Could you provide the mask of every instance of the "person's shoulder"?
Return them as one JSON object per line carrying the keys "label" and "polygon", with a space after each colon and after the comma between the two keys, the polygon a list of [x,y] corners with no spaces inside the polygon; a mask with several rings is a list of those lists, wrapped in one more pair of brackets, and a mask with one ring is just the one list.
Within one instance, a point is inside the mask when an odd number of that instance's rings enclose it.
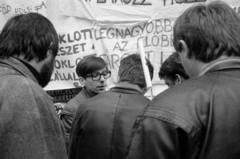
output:
{"label": "person's shoulder", "polygon": [[[83,96],[81,92],[78,93],[78,94],[67,102],[62,112],[62,114],[70,114],[68,115],[74,114],[77,110],[77,109],[82,102],[83,98]],[[85,101],[85,98],[84,99]]]}
{"label": "person's shoulder", "polygon": [[110,101],[114,100],[114,96],[116,96],[116,93],[110,92],[111,91],[107,91],[102,93],[96,95],[96,96],[87,99],[82,102],[78,109],[81,109],[79,110],[83,111],[87,109],[88,110],[101,108],[105,107]]}
{"label": "person's shoulder", "polygon": [[195,96],[196,94],[194,93],[200,94],[204,94],[209,92],[214,83],[214,81],[213,81],[207,77],[201,76],[203,77],[198,77],[190,79],[187,80],[180,84],[174,86],[173,88],[169,89],[166,90],[157,95],[153,100],[154,101],[161,99],[162,100],[166,98],[167,99],[173,99],[171,100],[177,99],[188,98],[191,96]]}
{"label": "person's shoulder", "polygon": [[150,102],[150,106],[149,109],[164,109],[184,114],[188,116],[189,116],[190,110],[196,111],[198,110],[203,113],[207,111],[207,107],[209,103],[211,91],[214,84],[214,82],[210,81],[205,77],[198,77],[191,79],[187,80],[180,84],[173,87],[173,88],[165,90],[165,91],[159,94]]}
{"label": "person's shoulder", "polygon": [[168,89],[156,96],[150,103],[143,113],[142,116],[144,120],[149,120],[157,122],[162,122],[180,127],[186,131],[186,132],[190,133],[190,129],[194,130],[197,134],[201,128],[201,122],[202,118],[198,118],[198,116],[204,117],[208,110],[209,100],[209,94],[211,90],[208,86],[212,83],[207,83],[205,77],[190,79],[178,85],[177,85],[170,89]]}
{"label": "person's shoulder", "polygon": [[12,87],[12,88],[7,90],[12,91],[18,92],[17,91],[21,92],[20,96],[26,94],[32,95],[37,99],[45,98],[49,98],[50,100],[50,97],[44,89],[36,82],[31,79],[21,75],[12,75],[14,76],[8,77],[5,79],[8,81],[6,85],[5,84],[5,88]]}

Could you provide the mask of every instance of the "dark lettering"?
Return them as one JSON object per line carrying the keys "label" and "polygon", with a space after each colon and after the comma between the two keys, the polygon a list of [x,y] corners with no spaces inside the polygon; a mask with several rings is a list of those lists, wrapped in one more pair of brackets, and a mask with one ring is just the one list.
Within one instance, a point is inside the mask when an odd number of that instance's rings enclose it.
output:
{"label": "dark lettering", "polygon": [[165,47],[169,46],[169,42],[168,37],[167,35],[162,35],[162,40],[161,47]]}
{"label": "dark lettering", "polygon": [[63,55],[61,56],[66,55],[66,50],[65,52],[64,47],[61,47],[59,48],[60,54],[58,52],[58,56]]}
{"label": "dark lettering", "polygon": [[85,51],[85,47],[86,43],[81,43],[83,44],[78,44],[81,46],[82,50],[83,53]]}
{"label": "dark lettering", "polygon": [[117,42],[114,47],[113,50],[114,51],[116,50],[114,49],[119,49],[121,52],[121,48],[118,42]]}
{"label": "dark lettering", "polygon": [[42,9],[43,7],[47,8],[44,2],[42,0],[42,4],[38,6],[35,7],[35,9],[38,13],[38,10]]}
{"label": "dark lettering", "polygon": [[128,37],[128,34],[131,38],[132,37],[131,32],[128,28],[126,28],[125,33],[125,39],[127,35]]}
{"label": "dark lettering", "polygon": [[10,12],[11,10],[11,6],[7,5],[2,4],[4,5],[0,6],[0,13],[1,11],[4,15]]}
{"label": "dark lettering", "polygon": [[158,19],[154,22],[156,23],[155,27],[156,25],[156,32],[157,34],[162,32],[163,30],[163,28],[162,23],[160,19]]}
{"label": "dark lettering", "polygon": [[71,39],[69,33],[67,37],[68,38],[68,42],[70,42],[71,43],[75,41]]}
{"label": "dark lettering", "polygon": [[91,29],[85,29],[80,31],[83,33],[84,37],[84,39],[87,39],[87,37],[86,33],[88,32],[90,36],[89,36],[91,40],[92,38],[92,33]]}
{"label": "dark lettering", "polygon": [[76,41],[80,41],[81,39],[81,35],[79,31],[75,31],[74,34],[74,40]]}
{"label": "dark lettering", "polygon": [[78,46],[78,44],[74,44],[76,45],[73,45],[73,52],[74,54],[79,53]]}
{"label": "dark lettering", "polygon": [[[117,62],[119,61],[119,56],[115,54],[112,54],[111,57],[112,61],[111,59],[112,65],[113,70],[114,68],[114,63],[117,67],[118,69],[119,66]],[[117,58],[114,58],[115,57]]]}
{"label": "dark lettering", "polygon": [[[113,30],[115,29],[111,28],[107,30],[107,37],[109,39],[113,39],[115,37],[113,32],[109,33],[111,30],[115,31]],[[111,37],[109,36],[108,35],[111,35]]]}
{"label": "dark lettering", "polygon": [[106,0],[97,0],[97,3],[106,3]]}
{"label": "dark lettering", "polygon": [[60,69],[61,67],[61,63],[57,60],[54,61],[54,66],[56,69]]}
{"label": "dark lettering", "polygon": [[130,0],[124,0],[122,1],[126,4],[128,4],[132,1]]}
{"label": "dark lettering", "polygon": [[164,27],[165,25],[164,30],[166,32],[171,32],[173,28],[172,29],[171,21],[168,19],[164,19]]}
{"label": "dark lettering", "polygon": [[127,51],[125,49],[128,43],[128,41],[122,41],[122,42],[124,45],[122,49],[122,51]]}
{"label": "dark lettering", "polygon": [[116,38],[117,40],[119,35],[121,38],[124,38],[123,34],[123,30],[121,29],[120,31],[117,27],[116,30]]}
{"label": "dark lettering", "polygon": [[[148,22],[146,29],[147,33],[151,33],[153,31],[154,27],[153,23],[151,21],[149,24]],[[150,25],[150,29],[149,31],[149,27]]]}
{"label": "dark lettering", "polygon": [[61,60],[61,64],[63,69],[64,67],[67,68],[68,68],[67,63],[66,65],[66,60]]}
{"label": "dark lettering", "polygon": [[68,55],[72,55],[72,51],[71,53],[72,47],[71,46],[67,46],[64,48],[68,49],[67,54]]}
{"label": "dark lettering", "polygon": [[60,44],[65,43],[68,41],[64,40],[65,34],[62,35],[59,35],[59,42]]}
{"label": "dark lettering", "polygon": [[75,66],[73,64],[72,66],[70,60],[68,60],[68,64],[69,68],[74,68]]}

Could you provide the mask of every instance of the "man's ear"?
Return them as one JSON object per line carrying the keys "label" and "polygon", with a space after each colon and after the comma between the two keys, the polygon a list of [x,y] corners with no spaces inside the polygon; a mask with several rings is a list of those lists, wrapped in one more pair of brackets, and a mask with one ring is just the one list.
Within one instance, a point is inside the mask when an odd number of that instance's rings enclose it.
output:
{"label": "man's ear", "polygon": [[181,53],[180,51],[181,55],[183,53],[186,58],[190,58],[189,50],[187,45],[184,40],[179,40],[179,45],[181,46],[179,46],[181,49]]}
{"label": "man's ear", "polygon": [[120,83],[120,78],[121,77],[117,76],[117,83]]}
{"label": "man's ear", "polygon": [[79,81],[82,86],[84,87],[85,85],[86,80],[82,77],[79,77]]}
{"label": "man's ear", "polygon": [[52,50],[48,50],[47,53],[46,58],[50,57],[48,56],[53,56]]}
{"label": "man's ear", "polygon": [[144,88],[142,89],[143,93],[143,94],[147,93],[148,89],[149,88]]}
{"label": "man's ear", "polygon": [[175,85],[178,84],[182,83],[183,81],[180,75],[178,74],[176,74],[175,77]]}

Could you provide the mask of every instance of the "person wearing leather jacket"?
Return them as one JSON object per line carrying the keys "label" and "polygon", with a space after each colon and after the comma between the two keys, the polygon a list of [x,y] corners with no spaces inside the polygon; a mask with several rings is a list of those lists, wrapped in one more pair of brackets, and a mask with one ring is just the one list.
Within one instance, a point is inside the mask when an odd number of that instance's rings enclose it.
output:
{"label": "person wearing leather jacket", "polygon": [[[144,94],[146,91],[146,84],[142,65],[140,56],[137,54],[133,54],[121,59],[120,65],[118,73],[119,81],[116,85],[109,90],[83,102],[78,108],[76,115],[73,122],[70,137],[69,159],[91,158],[96,159],[124,159],[128,145],[130,141],[132,129],[136,116],[145,108],[150,101]],[[153,67],[147,59],[147,67],[148,65],[151,79],[153,76]]]}
{"label": "person wearing leather jacket", "polygon": [[183,65],[190,78],[179,85],[175,85],[172,89],[168,89],[156,96],[143,113],[139,115],[134,126],[133,137],[128,150],[127,159],[231,159],[240,159],[240,58],[240,16],[226,3],[220,1],[210,2],[210,3],[194,5],[185,11],[176,21],[174,25],[174,47],[179,54]]}

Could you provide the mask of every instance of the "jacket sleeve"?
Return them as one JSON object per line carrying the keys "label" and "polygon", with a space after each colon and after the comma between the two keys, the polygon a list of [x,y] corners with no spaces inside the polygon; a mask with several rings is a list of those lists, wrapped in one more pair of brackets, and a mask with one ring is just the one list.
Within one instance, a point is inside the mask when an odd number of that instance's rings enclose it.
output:
{"label": "jacket sleeve", "polygon": [[198,145],[185,130],[180,127],[176,124],[170,123],[166,121],[156,118],[149,117],[145,117],[138,118],[134,126],[133,136],[129,150],[128,149],[127,159],[188,159],[194,159],[198,150]]}
{"label": "jacket sleeve", "polygon": [[69,137],[70,132],[73,119],[73,116],[72,115],[64,114],[62,115],[61,116],[61,120],[64,126],[66,133],[66,138],[70,138]]}
{"label": "jacket sleeve", "polygon": [[72,115],[66,114],[62,114],[64,115],[60,115],[62,116],[60,117],[65,130],[65,137],[67,150],[68,150],[69,144],[69,139],[72,123],[74,117]]}

